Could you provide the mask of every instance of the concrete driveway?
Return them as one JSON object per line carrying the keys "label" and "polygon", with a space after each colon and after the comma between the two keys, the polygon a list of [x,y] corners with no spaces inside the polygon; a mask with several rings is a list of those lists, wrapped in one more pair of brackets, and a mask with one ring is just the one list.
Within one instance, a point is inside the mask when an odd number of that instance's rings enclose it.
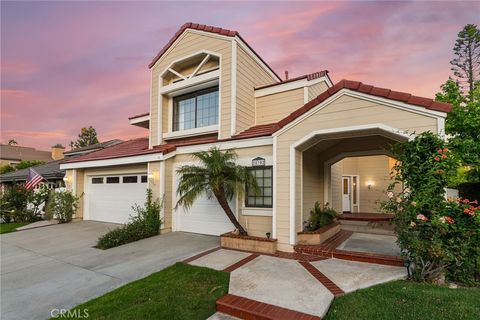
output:
{"label": "concrete driveway", "polygon": [[93,248],[99,236],[119,225],[98,222],[85,221],[51,226],[7,234],[0,237],[1,247],[1,319],[45,319],[51,317],[51,309],[68,309],[105,293],[128,282],[141,278],[191,256],[219,245],[218,237],[176,232],[155,237],[107,250],[101,250]]}

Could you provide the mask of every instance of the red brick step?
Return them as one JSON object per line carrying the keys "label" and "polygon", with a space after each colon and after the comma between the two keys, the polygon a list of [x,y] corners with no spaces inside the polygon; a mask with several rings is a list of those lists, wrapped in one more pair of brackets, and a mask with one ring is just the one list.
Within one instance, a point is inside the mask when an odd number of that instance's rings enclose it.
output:
{"label": "red brick step", "polygon": [[230,294],[227,294],[216,301],[217,311],[223,313],[246,320],[288,320],[292,319],[307,320],[320,320],[320,317],[311,315],[296,311],[280,307],[250,299]]}

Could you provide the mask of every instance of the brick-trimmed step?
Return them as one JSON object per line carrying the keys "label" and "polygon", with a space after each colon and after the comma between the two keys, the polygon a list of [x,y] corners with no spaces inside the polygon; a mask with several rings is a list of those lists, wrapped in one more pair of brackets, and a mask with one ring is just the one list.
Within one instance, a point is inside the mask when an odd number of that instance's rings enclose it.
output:
{"label": "brick-trimmed step", "polygon": [[321,318],[317,316],[311,315],[288,309],[257,301],[242,297],[230,294],[227,294],[216,301],[217,311],[226,314],[243,319],[250,320],[289,320],[293,319],[306,320],[320,320]]}
{"label": "brick-trimmed step", "polygon": [[321,246],[295,245],[295,251],[300,253],[309,254],[330,258],[334,258],[352,261],[372,263],[385,265],[396,266],[404,266],[404,262],[402,258],[397,256],[391,256],[372,253],[352,251],[341,250],[335,249],[326,249]]}
{"label": "brick-trimmed step", "polygon": [[181,262],[187,263],[191,262],[209,254],[213,252],[217,251],[221,249],[221,247],[218,247],[205,251],[193,256],[186,259]]}

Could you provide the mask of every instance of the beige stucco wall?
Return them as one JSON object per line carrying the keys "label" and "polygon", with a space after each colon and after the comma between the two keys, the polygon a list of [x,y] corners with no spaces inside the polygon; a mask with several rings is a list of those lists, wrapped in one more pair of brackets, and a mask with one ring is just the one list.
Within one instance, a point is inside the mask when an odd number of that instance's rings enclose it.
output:
{"label": "beige stucco wall", "polygon": [[[437,118],[422,115],[358,98],[344,95],[340,97],[322,109],[317,111],[309,117],[305,119],[299,124],[278,135],[277,142],[277,167],[276,171],[277,177],[276,193],[277,205],[276,213],[277,217],[277,237],[282,248],[289,249],[282,244],[289,244],[289,188],[290,190],[289,160],[290,146],[308,134],[316,130],[322,129],[346,127],[376,123],[380,123],[403,130],[407,130],[421,132],[429,130],[436,132]],[[301,216],[298,204],[296,200],[296,217]],[[296,172],[298,172],[301,162],[296,160]],[[296,185],[298,185],[299,175],[296,175],[297,178]],[[299,188],[296,186],[297,198]]]}
{"label": "beige stucco wall", "polygon": [[260,97],[256,98],[256,124],[266,124],[276,122],[287,116],[292,112],[304,105],[304,88],[299,88],[297,89],[291,90]]}
{"label": "beige stucco wall", "polygon": [[255,123],[255,107],[254,88],[263,85],[274,83],[275,81],[266,71],[239,46],[237,46],[237,67],[236,80],[237,86],[236,93],[237,97],[236,102],[236,133],[240,132],[254,125]]}
{"label": "beige stucco wall", "polygon": [[[164,69],[173,61],[187,56],[203,50],[207,50],[221,56],[220,61],[221,78],[220,89],[221,103],[220,128],[222,137],[228,137],[230,134],[230,117],[231,95],[231,67],[232,63],[231,46],[231,41],[227,39],[222,39],[206,33],[199,34],[190,30],[186,30],[179,38],[174,45],[157,62],[151,70],[152,74],[151,84],[150,111],[150,125],[152,145],[158,145],[158,116],[159,76]],[[163,100],[162,115],[163,122],[162,131],[166,132],[168,125],[168,99]]]}
{"label": "beige stucco wall", "polygon": [[308,87],[308,99],[309,101],[315,98],[322,93],[328,89],[328,86],[325,81],[321,81],[321,82],[315,84]]}

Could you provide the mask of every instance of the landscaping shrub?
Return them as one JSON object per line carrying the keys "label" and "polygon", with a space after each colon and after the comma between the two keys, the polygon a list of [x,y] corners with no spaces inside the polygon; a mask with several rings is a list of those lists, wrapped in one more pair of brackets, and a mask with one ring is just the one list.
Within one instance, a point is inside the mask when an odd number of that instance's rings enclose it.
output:
{"label": "landscaping shrub", "polygon": [[153,200],[152,191],[148,188],[147,193],[146,201],[143,208],[136,203],[132,208],[136,215],[130,217],[131,221],[121,227],[110,231],[106,234],[100,237],[97,243],[96,247],[102,249],[106,249],[154,236],[159,234],[160,229],[162,222],[160,216],[160,212],[162,205],[159,200]]}
{"label": "landscaping shrub", "polygon": [[73,216],[78,209],[79,197],[75,196],[72,192],[66,191],[56,192],[52,190],[49,196],[48,203],[45,216],[48,220],[53,219],[57,219],[60,223],[64,223],[71,222]]}
{"label": "landscaping shrub", "polygon": [[0,197],[0,217],[3,223],[16,222],[33,222],[41,219],[41,213],[48,196],[48,188],[42,185],[34,191],[28,189],[23,185],[13,185],[5,188]]}
{"label": "landscaping shrub", "polygon": [[467,199],[480,201],[480,182],[466,182],[468,183],[463,183],[458,185],[459,196],[462,198],[467,198]]}
{"label": "landscaping shrub", "polygon": [[336,221],[338,214],[335,210],[329,207],[328,204],[321,206],[318,200],[313,207],[310,212],[310,216],[305,229],[308,231],[314,231],[319,229]]}
{"label": "landscaping shrub", "polygon": [[[445,275],[451,280],[469,283],[473,277],[475,261],[480,254],[480,208],[477,201],[471,201],[467,199],[445,199],[444,189],[451,174],[455,172],[458,164],[441,138],[429,132],[416,136],[413,140],[396,145],[393,151],[398,161],[393,170],[395,177],[395,182],[389,186],[387,196],[388,200],[382,203],[382,207],[386,212],[395,214],[394,222],[398,239],[398,243],[404,256],[414,264],[413,279],[422,280],[433,280],[437,282],[442,282]],[[403,188],[401,192],[395,193],[395,185],[403,182]]]}

